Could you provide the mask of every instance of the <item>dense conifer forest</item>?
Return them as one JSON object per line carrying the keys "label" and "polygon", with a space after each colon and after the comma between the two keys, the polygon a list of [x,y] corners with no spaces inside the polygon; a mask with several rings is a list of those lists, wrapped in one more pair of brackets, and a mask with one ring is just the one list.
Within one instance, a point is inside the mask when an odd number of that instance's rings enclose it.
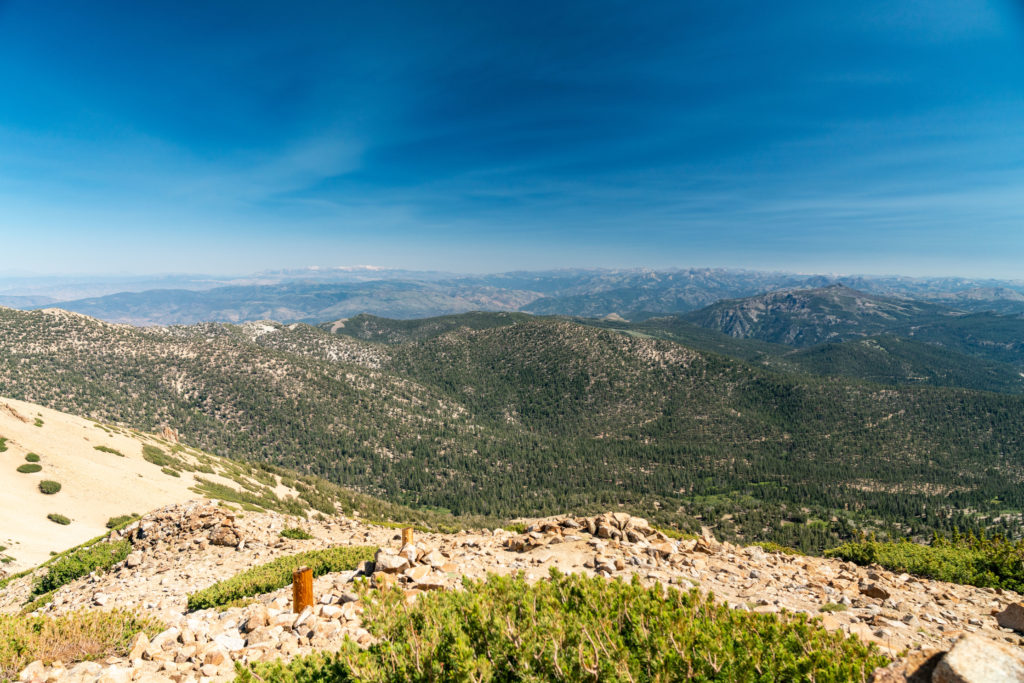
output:
{"label": "dense conifer forest", "polygon": [[813,551],[869,532],[930,537],[933,531],[988,529],[1013,535],[1019,531],[1024,498],[1024,397],[952,388],[892,386],[833,376],[779,370],[635,333],[600,329],[563,319],[508,317],[489,325],[478,319],[464,326],[432,323],[434,332],[370,342],[300,324],[251,323],[144,329],[112,325],[64,312],[20,312],[0,308],[0,395],[38,402],[62,410],[144,429],[176,428],[186,443],[226,456],[280,464],[407,505],[500,517],[625,507],[664,525],[690,531],[709,524],[721,537],[772,541]]}

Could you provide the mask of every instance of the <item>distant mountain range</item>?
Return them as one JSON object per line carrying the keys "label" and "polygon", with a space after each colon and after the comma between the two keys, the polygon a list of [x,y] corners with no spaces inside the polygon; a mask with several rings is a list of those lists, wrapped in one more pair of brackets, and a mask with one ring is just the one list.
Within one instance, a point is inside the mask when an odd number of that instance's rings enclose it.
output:
{"label": "distant mountain range", "polygon": [[[636,322],[655,316],[693,312],[726,299],[744,298],[782,290],[815,289],[839,283],[866,294],[931,302],[961,311],[1024,315],[1024,283],[959,278],[843,277],[719,269],[653,270],[571,270],[466,276],[439,272],[424,272],[355,267],[269,271],[241,278],[169,277],[165,285],[139,291],[148,281],[122,281],[123,291],[108,292],[119,281],[92,283],[7,286],[0,280],[0,304],[25,309],[54,305],[109,321],[145,325],[188,324],[205,321],[240,322],[264,319],[315,324],[364,313],[391,318],[433,317],[477,310],[526,312],[538,315],[560,315],[593,318],[615,316]],[[104,294],[85,298],[65,296],[69,291],[99,289]],[[27,296],[44,298],[18,299]]]}
{"label": "distant mountain range", "polygon": [[476,310],[515,310],[540,296],[534,293],[475,284],[459,284],[384,280],[347,283],[290,282],[281,284],[220,287],[204,291],[164,290],[122,293],[49,305],[108,321],[141,325],[190,324],[200,322],[240,322],[264,320],[313,323],[352,315],[371,310],[390,317],[414,318],[447,313],[458,313]]}
{"label": "distant mountain range", "polygon": [[58,300],[47,296],[20,295],[10,296],[0,295],[0,306],[15,308],[30,309],[34,307],[44,306],[55,303]]}

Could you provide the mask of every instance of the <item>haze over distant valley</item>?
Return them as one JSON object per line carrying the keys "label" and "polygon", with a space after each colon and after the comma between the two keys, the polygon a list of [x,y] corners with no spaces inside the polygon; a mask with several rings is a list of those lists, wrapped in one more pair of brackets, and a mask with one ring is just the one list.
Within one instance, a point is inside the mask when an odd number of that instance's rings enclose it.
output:
{"label": "haze over distant valley", "polygon": [[723,300],[746,297],[784,289],[809,289],[837,283],[867,293],[928,301],[961,311],[986,311],[1014,315],[1024,313],[1024,281],[947,277],[924,278],[771,272],[713,268],[661,269],[573,269],[475,275],[356,266],[287,269],[242,276],[195,276],[59,278],[0,278],[0,305],[25,309],[54,306],[113,322],[146,325],[188,324],[207,321],[240,322],[266,319],[280,321],[318,323],[364,313],[385,317],[408,319],[484,310],[599,318],[611,315],[637,321],[655,315],[688,313]]}

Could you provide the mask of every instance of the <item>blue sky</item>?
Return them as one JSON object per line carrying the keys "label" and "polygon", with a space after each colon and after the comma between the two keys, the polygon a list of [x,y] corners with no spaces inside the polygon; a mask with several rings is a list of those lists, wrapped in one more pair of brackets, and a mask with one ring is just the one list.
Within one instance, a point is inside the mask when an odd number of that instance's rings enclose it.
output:
{"label": "blue sky", "polygon": [[249,272],[267,268],[365,263],[471,272],[570,266],[723,266],[834,272],[1024,276],[1024,13],[1019,3],[938,0],[894,2],[409,2],[68,2],[0,0],[0,224],[5,268],[48,273]]}

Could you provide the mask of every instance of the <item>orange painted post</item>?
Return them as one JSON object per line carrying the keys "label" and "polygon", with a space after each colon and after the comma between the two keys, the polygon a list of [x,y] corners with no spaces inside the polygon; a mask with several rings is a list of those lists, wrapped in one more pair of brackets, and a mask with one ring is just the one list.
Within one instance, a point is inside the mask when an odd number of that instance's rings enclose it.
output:
{"label": "orange painted post", "polygon": [[414,542],[414,530],[412,527],[402,528],[402,544],[403,546],[411,544]]}
{"label": "orange painted post", "polygon": [[293,613],[300,613],[305,607],[313,607],[314,602],[313,589],[313,579],[312,570],[308,567],[300,567],[293,572]]}

